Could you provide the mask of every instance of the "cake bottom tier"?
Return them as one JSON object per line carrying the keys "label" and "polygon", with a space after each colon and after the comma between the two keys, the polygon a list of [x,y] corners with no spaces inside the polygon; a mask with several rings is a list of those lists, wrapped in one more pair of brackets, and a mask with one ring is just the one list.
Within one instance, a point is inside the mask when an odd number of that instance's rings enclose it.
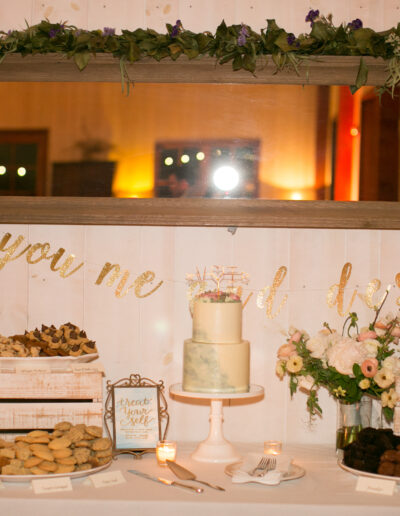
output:
{"label": "cake bottom tier", "polygon": [[183,373],[183,390],[191,392],[218,393],[241,393],[249,391],[250,362],[250,346],[248,341],[242,341],[238,343],[222,343],[214,344],[197,342],[187,338],[184,342]]}

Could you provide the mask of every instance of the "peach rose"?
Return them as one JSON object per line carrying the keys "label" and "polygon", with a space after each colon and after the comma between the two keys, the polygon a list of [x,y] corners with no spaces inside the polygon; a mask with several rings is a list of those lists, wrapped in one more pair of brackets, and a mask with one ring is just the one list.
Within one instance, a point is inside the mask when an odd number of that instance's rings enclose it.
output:
{"label": "peach rose", "polygon": [[390,334],[395,337],[400,337],[400,327],[396,326],[391,329]]}
{"label": "peach rose", "polygon": [[378,370],[378,360],[374,358],[369,358],[365,360],[364,361],[361,366],[361,370],[364,375],[366,378],[370,378],[374,377]]}
{"label": "peach rose", "polygon": [[298,331],[296,331],[291,337],[289,341],[289,343],[293,343],[294,342],[298,343],[301,339],[301,333]]}
{"label": "peach rose", "polygon": [[377,335],[376,332],[372,331],[373,330],[368,330],[358,335],[358,341],[363,341],[367,339],[376,339]]}
{"label": "peach rose", "polygon": [[296,354],[297,353],[297,349],[295,345],[293,343],[289,342],[289,343],[282,345],[279,349],[277,354],[279,359],[283,359],[288,358]]}

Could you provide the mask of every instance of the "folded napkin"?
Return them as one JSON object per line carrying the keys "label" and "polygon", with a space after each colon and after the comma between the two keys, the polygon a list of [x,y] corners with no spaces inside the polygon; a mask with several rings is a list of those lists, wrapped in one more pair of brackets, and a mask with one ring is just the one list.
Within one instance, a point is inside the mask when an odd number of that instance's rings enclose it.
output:
{"label": "folded napkin", "polygon": [[[293,458],[283,455],[262,455],[254,453],[247,454],[237,470],[233,472],[232,481],[234,483],[238,483],[255,482],[267,485],[276,485],[280,484],[283,475],[288,472],[290,466]],[[257,465],[262,457],[269,457],[267,456],[276,458],[276,467],[273,471],[268,471],[264,476],[260,477],[254,476],[250,476],[249,472],[251,472]]]}

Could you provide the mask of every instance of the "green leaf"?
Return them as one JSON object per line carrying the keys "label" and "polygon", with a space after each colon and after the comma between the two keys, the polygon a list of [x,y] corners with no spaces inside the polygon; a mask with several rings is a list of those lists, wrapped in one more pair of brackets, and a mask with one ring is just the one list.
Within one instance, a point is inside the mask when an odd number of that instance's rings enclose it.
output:
{"label": "green leaf", "polygon": [[368,77],[368,68],[364,61],[362,57],[360,59],[360,63],[358,71],[356,80],[355,85],[349,87],[352,94],[353,94],[360,88],[366,84]]}
{"label": "green leaf", "polygon": [[284,52],[288,52],[292,50],[292,48],[289,44],[287,40],[288,35],[285,31],[281,31],[278,37],[274,41],[277,46]]}
{"label": "green leaf", "polygon": [[243,68],[243,63],[242,56],[239,54],[235,56],[232,66],[234,71],[241,70],[239,69]]}
{"label": "green leaf", "polygon": [[75,54],[74,56],[74,60],[78,67],[81,72],[88,64],[90,60],[90,53],[86,51],[87,52],[80,52]]}

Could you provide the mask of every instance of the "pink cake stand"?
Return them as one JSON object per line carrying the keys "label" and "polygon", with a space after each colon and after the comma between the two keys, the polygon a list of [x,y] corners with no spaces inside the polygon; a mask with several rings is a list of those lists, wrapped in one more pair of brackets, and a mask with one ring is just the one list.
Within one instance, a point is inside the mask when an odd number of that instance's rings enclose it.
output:
{"label": "pink cake stand", "polygon": [[192,456],[193,459],[204,462],[223,463],[232,463],[240,460],[241,456],[237,452],[232,444],[223,437],[223,400],[232,399],[241,399],[262,398],[264,394],[263,386],[251,385],[249,392],[236,394],[230,393],[225,394],[213,393],[199,393],[184,391],[181,383],[171,385],[169,391],[171,395],[182,398],[201,399],[210,400],[210,414],[209,419],[210,425],[208,438],[198,445]]}

